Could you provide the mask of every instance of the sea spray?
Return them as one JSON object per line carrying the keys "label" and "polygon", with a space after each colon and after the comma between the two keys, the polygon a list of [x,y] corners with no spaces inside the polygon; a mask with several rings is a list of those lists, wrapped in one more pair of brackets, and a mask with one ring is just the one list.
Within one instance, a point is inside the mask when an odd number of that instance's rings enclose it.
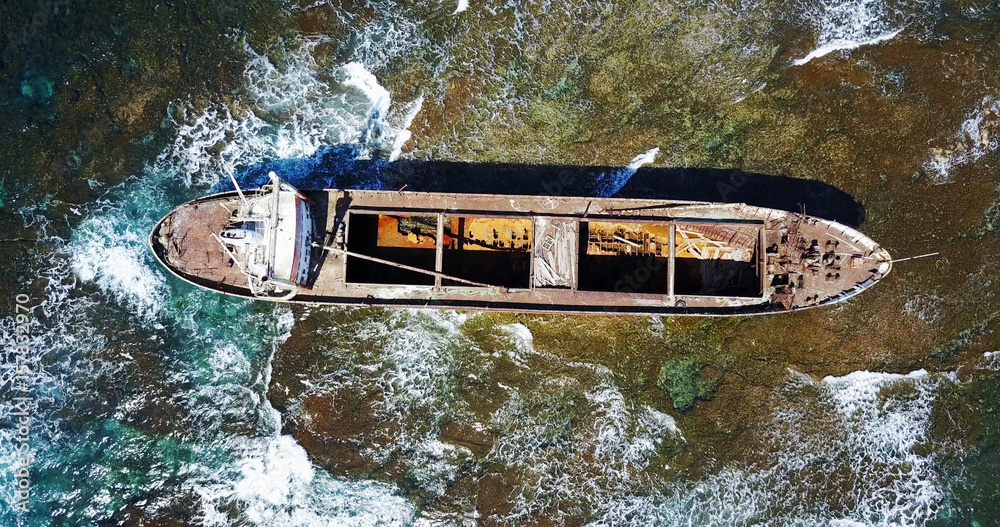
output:
{"label": "sea spray", "polygon": [[[373,427],[348,435],[347,439],[359,447],[358,455],[369,463],[384,464],[392,460],[410,467],[411,481],[421,492],[439,496],[456,476],[456,470],[467,455],[452,445],[442,444],[439,437],[441,421],[447,417],[449,395],[454,389],[451,373],[454,367],[455,336],[462,317],[452,313],[398,311],[383,317],[376,317],[319,329],[309,341],[308,348],[297,353],[313,357],[314,367],[305,378],[305,385],[288,386],[279,378],[275,391],[294,390],[295,398],[287,402],[292,428],[310,437],[314,432],[314,425],[347,417],[336,402],[338,393],[355,394],[351,398],[377,394],[377,398],[365,402],[350,420],[371,423]],[[333,406],[323,413],[315,411],[328,399]],[[295,361],[295,357],[279,357],[279,361]]]}
{"label": "sea spray", "polygon": [[[299,525],[325,525],[332,517],[347,526],[402,525],[412,520],[412,507],[389,486],[362,481],[344,482],[312,467],[304,450],[289,437],[280,435],[280,417],[263,396],[269,384],[270,353],[289,336],[294,319],[289,307],[251,304],[256,309],[246,310],[250,303],[183,286],[185,297],[173,299],[162,309],[156,325],[179,336],[172,352],[188,359],[175,362],[164,374],[184,386],[186,408],[179,420],[171,425],[185,431],[180,437],[186,437],[188,464],[176,485],[198,497],[197,516],[204,525],[229,525],[234,506],[241,519],[257,525],[288,523]],[[133,411],[144,411],[147,404],[158,404],[155,399],[133,407]],[[209,328],[203,325],[207,320],[215,321]]]}
{"label": "sea spray", "polygon": [[[511,441],[493,457],[501,466],[573,468],[536,489],[529,482],[507,481],[519,496],[518,507],[492,517],[510,524],[554,510],[553,516],[595,518],[602,524],[694,523],[713,524],[921,523],[929,508],[893,513],[887,495],[896,491],[894,473],[905,486],[913,482],[897,460],[914,440],[909,432],[891,434],[881,455],[890,462],[884,472],[873,465],[850,465],[852,477],[886,481],[884,497],[871,487],[858,486],[862,504],[835,515],[838,491],[807,470],[813,461],[824,471],[841,466],[828,460],[863,458],[867,451],[850,439],[855,430],[884,441],[866,422],[908,425],[920,432],[931,396],[923,392],[939,375],[887,377],[875,373],[831,382],[809,380],[802,386],[821,395],[799,397],[779,414],[771,444],[784,466],[804,468],[817,498],[796,494],[785,483],[804,471],[769,469],[770,464],[728,467],[696,484],[662,487],[675,473],[663,474],[653,441],[676,442],[673,417],[634,400],[619,377],[537,353],[525,323],[511,325],[515,343],[496,356],[456,337],[448,327],[464,325],[461,315],[447,314],[441,323],[423,315],[399,319],[411,328],[369,332],[403,342],[384,354],[376,378],[353,384],[349,375],[368,371],[332,365],[324,371],[350,391],[374,387],[393,398],[381,410],[388,423],[401,422],[405,433],[385,438],[374,454],[397,453],[412,463],[402,489],[392,483],[336,479],[310,465],[301,446],[276,431],[284,427],[262,396],[274,346],[288,330],[289,310],[276,310],[199,291],[163,273],[144,253],[143,233],[157,213],[123,209],[121,204],[140,195],[133,180],[84,210],[84,230],[32,262],[32,272],[52,284],[33,345],[44,351],[39,449],[48,484],[38,489],[47,500],[37,511],[42,521],[87,524],[186,514],[207,524],[439,523],[473,523],[484,516],[464,501],[457,514],[414,496],[437,495],[469,471],[486,471],[494,465],[469,461],[468,447],[451,445],[435,436],[441,423],[452,418],[485,435],[494,422],[515,437],[530,436],[522,443]],[[193,163],[148,188],[162,194],[150,208],[166,208],[200,194],[240,166],[306,156],[341,138],[362,156],[399,155],[402,137],[373,132],[407,111],[371,112],[378,106],[357,87],[341,87],[339,66],[313,65],[303,58],[257,65],[260,85],[247,91],[262,97],[225,105],[178,102],[172,115],[183,143],[167,150],[167,170],[189,159]],[[451,2],[434,5],[445,17],[462,23],[447,39],[467,49],[429,66],[410,51],[427,45],[437,60],[422,20],[411,20],[388,2],[372,2],[374,16],[355,15],[351,23],[363,37],[348,59],[391,87],[392,69],[411,64],[436,72],[439,83],[487,78],[483,118],[522,135],[506,118],[524,110],[531,96],[555,85],[518,85],[544,76],[536,65],[550,60],[545,31],[577,36],[571,29],[613,27],[619,13],[593,3],[546,4],[554,16],[539,16],[541,2],[510,5],[476,3],[477,13],[501,12],[502,28],[493,30],[464,15],[450,18]],[[696,60],[699,95],[718,85],[728,103],[761,86],[759,70],[734,71],[743,62],[770,56],[772,42],[761,38],[756,48],[736,39],[740,53],[712,53],[734,45],[715,27],[685,41]],[[920,454],[913,469],[933,504],[940,486],[928,473],[927,454]],[[653,482],[645,487],[605,485],[609,472],[623,470]],[[322,118],[324,103],[335,107],[345,93],[359,110],[344,118],[348,126],[339,129],[336,110]],[[438,153],[481,137],[474,126],[441,140]],[[737,8],[714,20],[725,29],[736,23],[740,35],[750,16]],[[462,404],[458,385],[480,396],[479,406]],[[494,151],[521,162],[526,158],[503,143]],[[480,415],[495,398],[508,415]],[[377,310],[361,317],[358,326],[379,325]],[[707,19],[684,11],[693,26],[702,27]],[[920,505],[908,486],[899,499]],[[423,333],[441,337],[442,342],[420,343]],[[427,108],[441,95],[428,87]],[[850,388],[864,383],[881,387],[873,391]],[[812,438],[801,449],[792,443],[800,437]],[[902,416],[894,421],[882,418],[882,410]],[[625,65],[639,60],[633,53],[623,55]],[[53,519],[48,502],[64,510]],[[895,39],[912,37],[912,24]],[[363,349],[370,341],[359,337],[353,345]],[[124,228],[125,239],[106,234]],[[534,392],[555,391],[549,399]]]}
{"label": "sea spray", "polygon": [[912,24],[922,25],[931,23],[933,18],[929,13],[936,11],[939,3],[937,0],[905,0],[902,6],[887,3],[883,0],[824,0],[807,8],[806,13],[812,12],[808,19],[819,31],[815,48],[803,57],[792,62],[796,66],[801,66],[815,59],[836,51],[848,51],[864,46],[873,45],[896,38],[905,29]]}
{"label": "sea spray", "polygon": [[985,352],[982,359],[977,363],[976,368],[991,371],[1000,371],[1000,351],[994,351],[990,352]]}
{"label": "sea spray", "polygon": [[[493,474],[507,474],[499,491],[511,508],[490,516],[504,524],[516,524],[542,511],[554,518],[577,517],[620,492],[645,489],[649,479],[644,472],[664,444],[684,443],[673,417],[646,405],[634,405],[625,398],[606,367],[564,361],[553,355],[535,350],[530,329],[519,323],[490,326],[491,316],[417,311],[374,311],[360,317],[349,312],[332,312],[320,317],[318,331],[307,340],[294,337],[276,359],[283,376],[275,380],[271,396],[286,409],[290,428],[305,442],[336,437],[336,444],[350,444],[359,457],[330,457],[343,450],[320,448],[313,451],[320,461],[334,464],[336,473],[357,466],[388,466],[387,470],[404,470],[406,485],[415,496],[435,499],[419,513],[421,519],[463,523],[477,514],[473,497],[462,493],[465,477],[494,479]],[[304,377],[288,369],[301,361],[311,365]]]}
{"label": "sea spray", "polygon": [[961,124],[958,131],[951,137],[948,145],[943,147],[931,147],[929,154],[929,158],[923,165],[924,170],[930,174],[934,182],[939,184],[950,183],[950,171],[958,166],[975,162],[991,152],[995,151],[1000,143],[1000,99],[993,96],[985,96]]}
{"label": "sea spray", "polygon": [[[490,427],[498,433],[495,443],[485,458],[486,466],[507,475],[510,495],[509,509],[495,518],[503,524],[518,524],[540,514],[556,520],[588,515],[603,509],[619,495],[650,491],[648,467],[657,456],[661,445],[684,441],[673,418],[648,406],[637,406],[626,400],[609,369],[598,365],[565,361],[553,355],[535,350],[529,329],[519,324],[502,327],[515,338],[508,350],[519,371],[517,385],[500,385],[506,393],[505,400],[492,415]],[[540,371],[551,372],[545,375],[534,373]]]}
{"label": "sea spray", "polygon": [[84,282],[93,282],[121,302],[134,306],[137,312],[152,318],[162,309],[166,301],[166,277],[148,249],[147,238],[154,225],[173,203],[170,197],[175,192],[184,192],[173,173],[152,169],[147,171],[144,178],[133,178],[109,190],[104,201],[92,208],[75,229],[68,245],[73,273]]}
{"label": "sea spray", "polygon": [[[413,508],[389,486],[373,482],[338,480],[313,466],[304,449],[289,436],[280,435],[280,415],[262,395],[270,384],[270,355],[258,379],[240,382],[238,386],[252,386],[253,400],[260,411],[255,434],[248,436],[225,434],[208,443],[210,447],[230,454],[227,462],[219,469],[192,477],[193,491],[200,496],[205,525],[229,526],[231,519],[227,511],[235,504],[241,504],[240,516],[254,525],[287,524],[309,526],[327,525],[331,520],[343,525],[359,526],[404,525],[412,520]],[[210,361],[216,371],[215,382],[227,382],[226,377],[220,377],[218,370],[233,370],[232,365],[242,375],[245,361],[239,357],[232,357],[231,343],[217,348],[216,357]],[[277,318],[274,345],[288,338],[294,319],[290,310],[285,307]],[[211,429],[202,425],[201,430]]]}
{"label": "sea spray", "polygon": [[[177,131],[173,145],[158,157],[158,164],[174,167],[189,181],[199,185],[211,185],[242,168],[276,160],[299,160],[299,164],[284,164],[295,171],[283,170],[282,176],[294,182],[307,181],[319,160],[315,155],[320,148],[336,145],[353,145],[359,158],[391,157],[406,139],[408,126],[420,104],[412,103],[405,108],[401,119],[391,114],[391,95],[362,64],[355,62],[329,68],[320,67],[312,56],[313,43],[298,44],[285,56],[283,64],[276,65],[267,57],[248,49],[249,60],[245,75],[253,107],[235,111],[226,106],[213,105],[199,112],[187,104],[177,103],[172,109],[171,120]],[[399,127],[383,124],[390,116],[401,123]],[[313,181],[312,185],[330,184],[334,182]],[[262,184],[263,180],[244,182],[251,185]]]}
{"label": "sea spray", "polygon": [[609,173],[603,173],[597,176],[595,184],[596,188],[596,195],[603,197],[608,197],[612,196],[620,190],[641,167],[654,161],[659,152],[659,147],[654,147],[646,152],[635,156],[625,168]]}
{"label": "sea spray", "polygon": [[[382,72],[395,67],[405,68],[412,59],[409,55],[416,52],[422,52],[423,59],[435,64],[443,60],[441,48],[432,41],[422,21],[424,16],[437,11],[436,6],[421,4],[408,5],[386,0],[373,0],[370,4],[378,15],[374,20],[358,20],[358,14],[343,12],[338,15],[353,18],[352,23],[357,29],[353,39],[349,60],[359,62],[369,71]],[[414,67],[423,68],[425,64],[415,64]]]}
{"label": "sea spray", "polygon": [[401,154],[403,146],[410,138],[412,134],[409,129],[414,119],[420,111],[424,101],[423,96],[419,96],[418,98],[405,106],[396,133],[396,137],[392,142],[392,147],[388,159],[390,161],[394,161],[398,159]]}
{"label": "sea spray", "polygon": [[778,410],[766,433],[768,449],[754,466],[745,468],[729,466],[700,482],[678,484],[650,495],[617,498],[597,525],[679,524],[720,525],[750,523],[775,526],[828,524],[905,525],[919,526],[934,518],[945,496],[936,463],[936,454],[957,447],[957,442],[927,447],[931,412],[938,392],[958,382],[952,374],[932,374],[919,370],[906,375],[866,372],[857,372],[841,377],[827,377],[819,381],[793,371],[785,389],[791,405]]}

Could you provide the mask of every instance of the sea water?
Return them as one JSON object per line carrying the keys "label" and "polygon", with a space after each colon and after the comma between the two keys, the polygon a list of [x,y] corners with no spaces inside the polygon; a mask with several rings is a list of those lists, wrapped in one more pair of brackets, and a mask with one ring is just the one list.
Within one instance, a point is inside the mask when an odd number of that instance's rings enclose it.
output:
{"label": "sea water", "polygon": [[[643,111],[597,126],[623,144],[592,156],[623,168],[596,176],[595,186],[606,196],[620,191],[644,164],[687,164],[679,139],[664,134],[636,143],[618,132],[624,126],[650,126],[641,115],[653,111],[649,85],[629,86],[576,78],[571,58],[541,47],[553,27],[595,36],[584,45],[598,47],[607,34],[650,31],[653,44],[607,58],[621,74],[664,51],[655,41],[678,34],[690,65],[662,66],[678,77],[647,82],[694,89],[710,104],[737,104],[782,78],[774,72],[776,23],[805,32],[808,41],[785,67],[809,68],[817,61],[849,61],[857,51],[895,41],[933,39],[936,3],[826,2],[782,12],[766,2],[690,2],[668,9],[644,5],[659,27],[611,29],[626,9],[604,2],[494,4],[460,0],[410,9],[375,0],[353,10],[329,2],[277,3],[292,20],[320,10],[347,27],[340,43],[306,30],[275,36],[269,49],[238,45],[243,70],[232,97],[206,100],[198,94],[178,93],[163,111],[161,148],[141,159],[141,168],[111,184],[93,182],[96,198],[73,204],[63,216],[48,215],[40,203],[3,205],[38,240],[36,249],[17,257],[33,278],[16,284],[30,294],[31,316],[21,323],[13,313],[0,321],[4,361],[0,374],[0,494],[3,525],[132,525],[144,518],[170,518],[182,525],[473,525],[487,517],[500,524],[518,525],[541,519],[596,525],[925,525],[948,517],[950,490],[966,481],[939,462],[970,449],[959,420],[944,443],[930,429],[938,398],[974,381],[958,375],[956,362],[937,370],[894,368],[895,373],[858,371],[819,377],[788,369],[759,428],[759,454],[708,468],[681,471],[669,463],[705,435],[697,413],[683,416],[660,396],[633,392],[632,380],[600,361],[574,360],[572,350],[539,349],[525,322],[449,312],[371,312],[334,330],[335,336],[367,345],[347,346],[321,338],[330,331],[309,323],[337,312],[257,303],[208,292],[180,282],[159,266],[145,245],[150,228],[175,205],[227,186],[229,173],[252,184],[255,166],[276,162],[296,184],[337,185],[337,177],[319,167],[324,148],[345,146],[355,159],[392,160],[457,154],[489,161],[553,161],[557,152],[576,152],[581,164],[592,154],[573,149],[598,138],[557,117],[555,109],[598,122],[586,92],[601,92]],[[327,469],[287,430],[308,428],[308,397],[344,391],[372,396],[369,418],[389,432],[359,454],[380,469],[356,474]],[[939,183],[949,182],[954,166],[979,164],[995,150],[996,90],[988,85],[950,135],[932,138],[945,146],[922,153],[926,171]],[[275,357],[296,332],[305,332],[329,363],[329,371],[303,373],[298,401],[281,412],[268,400]],[[18,430],[19,394],[30,395],[30,497],[26,512],[17,510]],[[444,502],[459,484],[499,480],[503,505],[488,511],[470,497]],[[51,82],[25,70],[19,89],[24,107],[44,114]],[[443,440],[441,430],[452,420],[494,438],[482,452]],[[15,353],[19,324],[28,329],[30,383],[20,391]],[[505,146],[502,127],[567,139]],[[418,143],[412,126],[448,129],[433,142]],[[654,103],[665,118],[689,119],[668,99]],[[469,332],[475,324],[493,325],[495,336],[483,342]],[[994,371],[997,360],[987,353],[976,371]],[[452,103],[476,109],[450,121]],[[493,394],[482,404],[465,395],[478,389]],[[357,186],[385,188],[377,173]],[[654,319],[648,331],[655,334],[672,322]],[[715,141],[691,140],[713,152]],[[685,17],[702,23],[684,31]],[[60,6],[41,11],[58,18]]]}

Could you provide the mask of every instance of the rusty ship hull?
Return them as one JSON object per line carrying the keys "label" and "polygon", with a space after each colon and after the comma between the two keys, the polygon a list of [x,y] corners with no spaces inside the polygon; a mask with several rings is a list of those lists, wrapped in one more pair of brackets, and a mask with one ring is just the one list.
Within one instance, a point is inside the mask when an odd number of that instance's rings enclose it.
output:
{"label": "rusty ship hull", "polygon": [[634,199],[545,196],[510,196],[367,190],[298,190],[275,181],[271,188],[211,195],[177,207],[155,226],[148,241],[158,260],[177,277],[201,287],[238,297],[319,305],[370,306],[535,312],[664,315],[747,315],[780,313],[829,305],[851,298],[887,275],[893,266],[888,252],[863,234],[845,225],[803,214],[742,204]]}

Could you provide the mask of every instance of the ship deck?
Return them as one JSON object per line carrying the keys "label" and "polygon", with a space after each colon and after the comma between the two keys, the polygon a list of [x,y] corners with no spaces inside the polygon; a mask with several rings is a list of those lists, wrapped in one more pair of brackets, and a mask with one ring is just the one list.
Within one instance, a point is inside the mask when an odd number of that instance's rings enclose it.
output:
{"label": "ship deck", "polygon": [[[316,239],[308,281],[290,301],[304,303],[544,312],[731,315],[779,312],[828,304],[853,296],[885,275],[891,267],[888,252],[855,230],[829,221],[788,212],[745,205],[672,201],[544,196],[510,196],[350,190],[302,191],[313,203]],[[198,285],[237,296],[252,297],[245,278],[212,235],[223,229],[239,198],[233,192],[204,198],[178,207],[158,225],[150,239],[155,253],[173,273]]]}

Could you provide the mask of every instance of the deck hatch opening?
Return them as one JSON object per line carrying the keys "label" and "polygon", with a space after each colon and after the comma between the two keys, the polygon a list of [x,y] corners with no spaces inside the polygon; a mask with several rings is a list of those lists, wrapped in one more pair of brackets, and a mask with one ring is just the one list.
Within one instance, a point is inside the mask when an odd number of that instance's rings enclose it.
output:
{"label": "deck hatch opening", "polygon": [[607,222],[581,222],[579,240],[579,290],[623,293],[668,294],[669,243],[670,227],[668,223]]}
{"label": "deck hatch opening", "polygon": [[736,297],[758,297],[762,295],[759,249],[760,225],[727,223],[676,223],[674,244],[675,295],[706,295]]}
{"label": "deck hatch opening", "polygon": [[[353,212],[348,223],[347,250],[360,254],[430,271],[435,271],[437,224],[437,216],[369,214]],[[346,263],[346,281],[351,283],[434,286],[434,276],[386,264],[349,256]]]}
{"label": "deck hatch opening", "polygon": [[[528,288],[530,283],[530,263],[533,234],[532,220],[528,218],[513,218],[464,216],[460,217],[446,216],[443,223],[444,227],[442,250],[442,272],[447,275],[488,284],[510,288]],[[445,278],[441,281],[443,286],[468,286],[462,283]]]}

